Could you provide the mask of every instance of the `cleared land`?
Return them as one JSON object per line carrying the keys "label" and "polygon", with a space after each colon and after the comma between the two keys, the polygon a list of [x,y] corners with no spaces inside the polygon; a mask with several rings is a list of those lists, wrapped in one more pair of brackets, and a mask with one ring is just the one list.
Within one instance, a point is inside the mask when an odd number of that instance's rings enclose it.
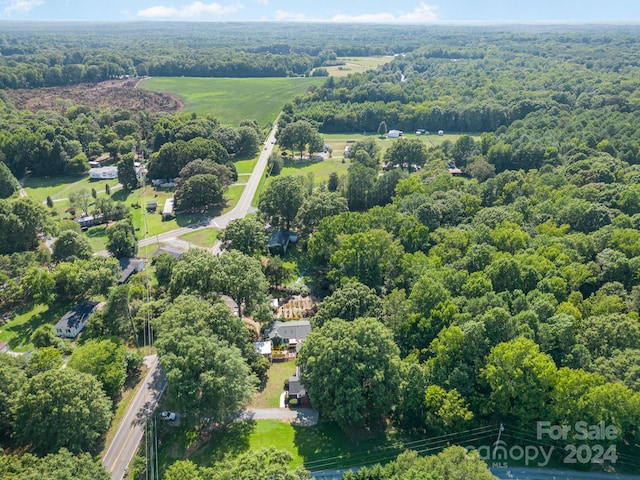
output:
{"label": "cleared land", "polygon": [[254,119],[262,126],[273,122],[286,102],[291,101],[295,96],[306,92],[309,87],[321,85],[326,79],[317,77],[313,78],[205,78],[163,77],[146,79],[139,84],[138,89],[166,93],[180,100],[184,104],[182,112],[203,115],[211,114],[224,124],[237,126],[243,120]]}
{"label": "cleared land", "polygon": [[393,60],[393,56],[382,56],[378,57],[340,57],[336,60],[344,64],[327,67],[322,67],[328,71],[330,76],[340,77],[355,73],[359,73],[374,69]]}

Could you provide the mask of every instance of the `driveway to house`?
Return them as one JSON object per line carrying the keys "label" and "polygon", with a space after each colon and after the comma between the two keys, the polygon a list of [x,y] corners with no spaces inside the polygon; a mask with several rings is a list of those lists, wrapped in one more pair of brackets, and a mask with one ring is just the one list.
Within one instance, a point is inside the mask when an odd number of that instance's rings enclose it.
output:
{"label": "driveway to house", "polygon": [[298,408],[294,409],[286,408],[269,408],[265,409],[252,409],[244,411],[238,416],[237,420],[256,420],[275,419],[282,420],[297,426],[315,426],[318,422],[318,411],[310,408]]}

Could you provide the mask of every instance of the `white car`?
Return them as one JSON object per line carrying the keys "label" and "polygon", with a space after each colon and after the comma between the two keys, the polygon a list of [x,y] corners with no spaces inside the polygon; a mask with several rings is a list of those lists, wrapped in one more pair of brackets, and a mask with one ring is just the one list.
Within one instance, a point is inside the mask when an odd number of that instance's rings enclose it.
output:
{"label": "white car", "polygon": [[170,421],[175,421],[177,417],[176,413],[174,412],[164,411],[162,412],[161,412],[160,416],[163,420]]}

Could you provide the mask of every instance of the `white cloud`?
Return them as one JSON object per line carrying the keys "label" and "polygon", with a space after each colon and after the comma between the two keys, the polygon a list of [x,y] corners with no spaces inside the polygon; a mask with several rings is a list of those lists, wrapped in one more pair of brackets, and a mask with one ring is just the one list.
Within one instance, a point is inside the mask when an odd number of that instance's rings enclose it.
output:
{"label": "white cloud", "polygon": [[314,20],[301,13],[288,12],[281,10],[277,10],[275,13],[275,19],[278,21],[304,22],[309,22]]}
{"label": "white cloud", "polygon": [[243,7],[239,4],[226,6],[216,3],[212,3],[208,4],[197,1],[191,4],[180,7],[155,6],[137,12],[138,17],[153,18],[188,18],[199,17],[209,15],[225,15],[237,12]]}
{"label": "white cloud", "polygon": [[419,5],[413,12],[407,13],[400,12],[394,13],[378,13],[354,15],[349,15],[339,14],[334,16],[331,20],[335,22],[352,23],[399,23],[403,24],[410,23],[429,23],[437,20],[437,14],[438,6],[426,4],[422,0]]}
{"label": "white cloud", "polygon": [[15,13],[26,13],[43,4],[45,2],[42,0],[11,0],[4,10],[4,14],[11,15]]}
{"label": "white cloud", "polygon": [[269,0],[253,0],[257,3],[267,6],[269,4]]}

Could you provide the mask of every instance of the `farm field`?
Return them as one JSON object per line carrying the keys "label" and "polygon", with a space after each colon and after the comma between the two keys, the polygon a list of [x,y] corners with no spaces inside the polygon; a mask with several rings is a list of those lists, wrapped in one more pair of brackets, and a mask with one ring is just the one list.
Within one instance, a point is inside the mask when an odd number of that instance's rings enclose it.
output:
{"label": "farm field", "polygon": [[340,57],[336,60],[344,62],[344,65],[340,65],[327,67],[322,67],[328,71],[330,76],[342,77],[351,74],[364,72],[378,67],[393,60],[393,56],[377,56],[373,57]]}
{"label": "farm field", "polygon": [[138,88],[153,91],[166,93],[175,97],[183,103],[182,113],[210,114],[224,124],[238,126],[241,121],[254,119],[262,126],[273,123],[280,112],[284,104],[293,99],[296,95],[304,93],[309,87],[321,85],[326,79],[321,77],[311,78],[204,78],[165,77],[146,79],[139,84]]}

